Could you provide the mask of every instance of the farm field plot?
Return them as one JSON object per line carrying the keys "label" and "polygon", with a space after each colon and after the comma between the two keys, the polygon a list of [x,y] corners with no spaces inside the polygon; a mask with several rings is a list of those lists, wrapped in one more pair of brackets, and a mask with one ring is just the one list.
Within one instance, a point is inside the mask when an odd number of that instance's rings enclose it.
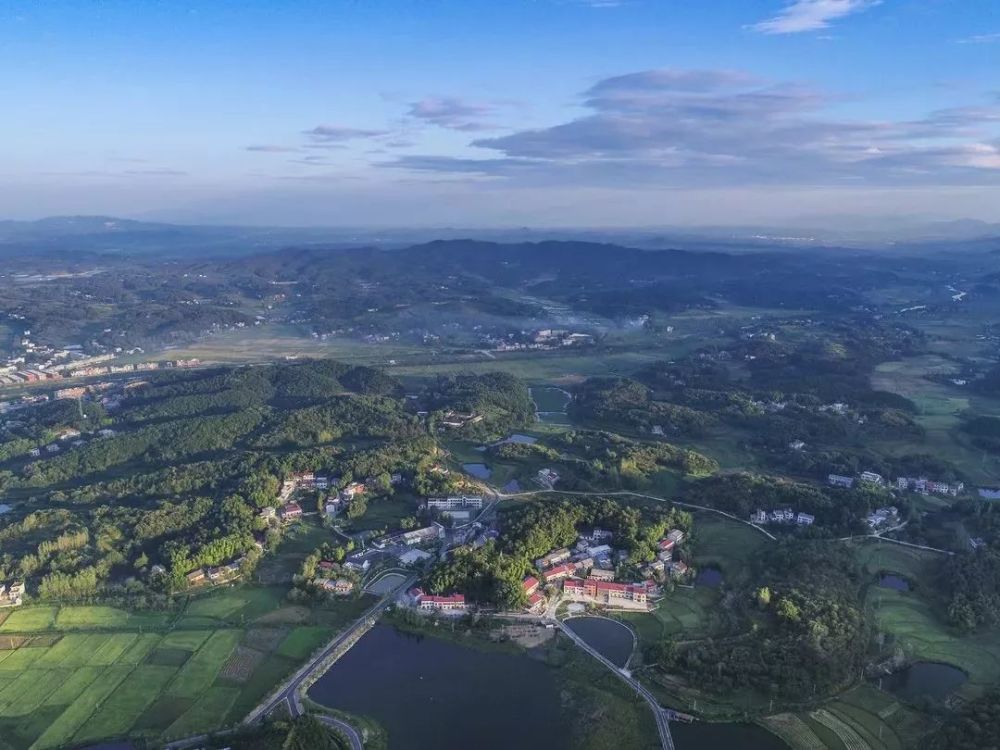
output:
{"label": "farm field plot", "polygon": [[882,629],[896,638],[908,656],[913,659],[951,664],[966,672],[970,680],[959,689],[960,694],[974,694],[1000,678],[1000,641],[995,630],[968,636],[959,635],[944,623],[933,610],[931,604],[923,599],[918,592],[901,592],[873,586],[868,589],[867,602]]}
{"label": "farm field plot", "polygon": [[[184,612],[131,614],[111,607],[33,607],[17,612],[9,631],[0,633],[0,750],[41,750],[82,745],[125,736],[157,741],[173,736],[212,730],[241,719],[274,685],[294,670],[302,659],[330,637],[334,625],[368,605],[369,596],[328,611],[283,606],[272,589],[255,585],[216,591],[191,600]],[[295,626],[266,625],[268,618],[280,615]],[[183,623],[196,618],[204,627],[184,628]],[[231,623],[246,621],[246,626],[232,628]]]}

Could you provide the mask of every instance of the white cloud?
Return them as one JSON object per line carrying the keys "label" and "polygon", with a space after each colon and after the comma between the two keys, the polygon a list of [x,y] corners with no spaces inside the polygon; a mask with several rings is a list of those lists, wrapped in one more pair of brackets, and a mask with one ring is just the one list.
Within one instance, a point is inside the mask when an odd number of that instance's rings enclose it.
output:
{"label": "white cloud", "polygon": [[754,30],[767,34],[785,34],[806,32],[827,28],[833,21],[855,13],[861,12],[879,4],[882,0],[794,0],[774,17],[751,26]]}
{"label": "white cloud", "polygon": [[986,33],[974,35],[958,41],[963,44],[984,44],[1000,42],[1000,32],[995,32],[993,33]]}

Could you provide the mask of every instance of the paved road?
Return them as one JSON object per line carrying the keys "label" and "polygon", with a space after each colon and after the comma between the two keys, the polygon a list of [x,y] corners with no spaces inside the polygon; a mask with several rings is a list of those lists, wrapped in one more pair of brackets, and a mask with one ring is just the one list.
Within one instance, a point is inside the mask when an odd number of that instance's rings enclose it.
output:
{"label": "paved road", "polygon": [[361,736],[354,727],[347,723],[333,717],[326,715],[317,715],[316,717],[320,722],[341,732],[348,740],[351,746],[352,750],[363,750],[363,742]]}
{"label": "paved road", "polygon": [[580,647],[603,664],[636,691],[650,706],[654,714],[663,750],[675,750],[668,719],[670,711],[661,706],[657,698],[626,671],[618,667],[588,644],[561,621],[556,620],[555,623],[557,627]]}
{"label": "paved road", "polygon": [[304,712],[299,695],[299,689],[303,682],[322,666],[327,659],[359,630],[366,625],[368,620],[377,617],[386,605],[400,593],[413,585],[418,577],[412,574],[402,583],[389,592],[346,629],[335,637],[324,649],[301,668],[276,692],[250,713],[244,721],[245,724],[252,724],[264,718],[283,703],[287,705],[291,716],[301,716]]}

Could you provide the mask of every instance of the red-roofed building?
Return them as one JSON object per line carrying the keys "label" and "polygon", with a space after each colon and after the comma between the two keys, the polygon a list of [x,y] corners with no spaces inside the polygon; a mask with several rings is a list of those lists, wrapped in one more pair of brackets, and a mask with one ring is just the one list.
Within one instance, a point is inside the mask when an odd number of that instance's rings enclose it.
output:
{"label": "red-roofed building", "polygon": [[593,599],[600,603],[612,604],[616,601],[630,601],[644,603],[648,600],[646,586],[604,581],[589,578],[583,581],[573,579],[566,582],[563,589],[568,596],[583,597]]}
{"label": "red-roofed building", "polygon": [[676,544],[674,540],[665,538],[665,539],[660,540],[659,545],[660,550],[665,551],[669,551],[673,549]]}
{"label": "red-roofed building", "polygon": [[540,611],[544,606],[545,598],[540,592],[535,592],[530,595],[528,599],[528,611]]}
{"label": "red-roofed building", "polygon": [[550,583],[564,579],[572,575],[575,571],[575,565],[568,563],[555,566],[544,571],[542,575],[546,583]]}
{"label": "red-roofed building", "polygon": [[301,506],[294,502],[290,502],[283,506],[281,510],[281,515],[283,519],[287,520],[301,517],[303,513]]}
{"label": "red-roofed building", "polygon": [[533,576],[527,576],[522,582],[522,587],[525,594],[529,596],[535,593],[539,585],[539,581]]}

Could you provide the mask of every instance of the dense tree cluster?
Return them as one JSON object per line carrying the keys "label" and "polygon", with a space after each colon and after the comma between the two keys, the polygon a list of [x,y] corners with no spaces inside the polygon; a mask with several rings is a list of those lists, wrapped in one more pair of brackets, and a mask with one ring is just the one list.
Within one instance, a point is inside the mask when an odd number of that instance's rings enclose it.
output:
{"label": "dense tree cluster", "polygon": [[855,678],[864,662],[869,640],[869,627],[859,602],[862,575],[851,552],[843,547],[823,543],[790,541],[770,548],[754,562],[753,577],[756,588],[741,601],[748,630],[744,635],[673,648],[668,643],[651,655],[659,667],[723,694],[748,688],[792,700],[806,700],[836,690]]}
{"label": "dense tree cluster", "polygon": [[948,596],[948,617],[953,624],[967,631],[1000,623],[1000,552],[995,547],[988,545],[975,550],[950,557],[941,568],[939,583]]}
{"label": "dense tree cluster", "polygon": [[943,724],[926,742],[927,750],[994,750],[1000,747],[1000,690],[994,688],[978,698],[963,703],[954,714],[948,717]]}

